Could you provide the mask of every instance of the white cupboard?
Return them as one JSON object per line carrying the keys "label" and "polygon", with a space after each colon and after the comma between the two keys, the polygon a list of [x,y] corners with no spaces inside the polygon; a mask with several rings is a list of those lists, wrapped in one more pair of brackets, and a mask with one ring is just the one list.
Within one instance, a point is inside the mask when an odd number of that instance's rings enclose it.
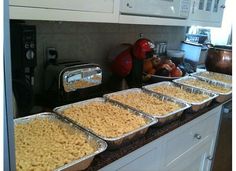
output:
{"label": "white cupboard", "polygon": [[160,155],[156,155],[162,153],[162,151],[161,146],[154,148],[150,151],[146,153],[138,158],[125,165],[120,168],[117,169],[120,171],[145,171],[156,170],[160,170],[161,168],[161,157]]}
{"label": "white cupboard", "polygon": [[218,106],[210,111],[178,128],[161,137],[156,140],[151,142],[129,154],[106,166],[100,169],[100,171],[120,170],[123,171],[177,171],[210,171],[215,149],[216,141],[221,114],[221,110],[222,106]]}
{"label": "white cupboard", "polygon": [[49,0],[39,0],[41,1],[35,0],[10,0],[10,5],[15,6],[33,7],[42,8],[58,9],[67,10],[83,11],[90,12],[101,12],[112,13],[113,11],[114,0],[97,0],[96,1],[92,0],[66,0],[68,1],[53,0],[47,1]]}
{"label": "white cupboard", "polygon": [[45,20],[68,21],[96,22],[100,22],[117,23],[118,21],[118,16],[119,10],[118,8],[119,0],[95,0],[97,1],[91,0],[66,0],[68,1],[60,0],[39,0],[41,1],[35,0],[9,0],[10,14],[10,19],[14,19]]}
{"label": "white cupboard", "polygon": [[211,154],[211,147],[212,137],[210,136],[211,137],[207,137],[198,144],[189,149],[188,151],[184,153],[169,164],[168,164],[164,170],[169,171],[210,171]]}
{"label": "white cupboard", "polygon": [[[183,0],[161,1],[151,0],[147,1],[141,0],[135,1],[137,0],[70,0],[66,1],[60,0],[49,0],[51,1],[43,0],[9,0],[10,19],[35,20],[67,21],[84,22],[110,23],[133,24],[157,25],[180,26],[189,26],[193,25],[218,27],[221,26],[222,18],[225,5],[225,0]],[[164,6],[171,2],[173,6],[169,5],[170,9]],[[187,4],[191,3],[190,8]],[[144,8],[148,6],[148,9]],[[171,14],[171,16],[167,16]]]}
{"label": "white cupboard", "polygon": [[162,155],[164,154],[164,143],[165,139],[166,138],[162,137],[140,148],[116,161],[100,169],[100,171],[149,171],[156,170],[161,171],[164,165],[164,159]]}
{"label": "white cupboard", "polygon": [[189,16],[190,24],[196,25],[207,26],[221,26],[223,15],[225,7],[225,0],[192,0],[192,2],[190,14]]}

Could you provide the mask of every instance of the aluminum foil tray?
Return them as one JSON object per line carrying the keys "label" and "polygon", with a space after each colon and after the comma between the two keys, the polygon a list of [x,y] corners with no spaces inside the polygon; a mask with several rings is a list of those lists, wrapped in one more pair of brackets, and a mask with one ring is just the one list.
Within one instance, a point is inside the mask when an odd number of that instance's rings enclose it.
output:
{"label": "aluminum foil tray", "polygon": [[[218,95],[213,93],[196,88],[183,85],[177,84],[172,82],[164,81],[166,82],[162,82],[149,85],[145,86],[143,86],[143,90],[144,89],[153,93],[161,94],[167,96],[177,99],[184,102],[185,103],[187,103],[191,105],[190,111],[195,112],[200,111],[198,110],[202,109],[207,106],[211,103],[213,99],[214,99],[219,96]],[[196,94],[204,94],[208,96],[210,98],[205,99],[204,101],[198,102],[194,102],[190,103],[184,100],[177,97],[167,95],[163,93],[159,93],[154,91],[153,88],[160,86],[169,86],[178,87],[187,92],[190,92]]]}
{"label": "aluminum foil tray", "polygon": [[115,149],[119,147],[123,144],[128,142],[129,141],[137,138],[145,134],[150,126],[151,126],[157,123],[159,121],[149,116],[145,115],[141,113],[128,108],[118,104],[111,103],[111,104],[127,110],[134,114],[142,117],[146,119],[147,123],[147,124],[137,129],[118,137],[112,138],[106,137],[99,135],[95,132],[87,127],[82,126],[81,124],[63,115],[63,112],[64,110],[73,106],[88,104],[92,102],[110,103],[111,102],[107,102],[104,98],[93,98],[95,99],[91,99],[75,103],[62,106],[55,108],[53,111],[60,116],[79,126],[88,131],[94,134],[100,138],[104,140],[108,143],[108,148],[111,149]]}
{"label": "aluminum foil tray", "polygon": [[[231,85],[218,82],[210,80],[207,80],[203,79],[190,76],[185,76],[187,77],[183,77],[179,79],[173,80],[173,82],[184,85],[200,89],[213,93],[217,94],[218,96],[217,98],[216,96],[216,101],[221,103],[222,102],[223,102],[231,98],[232,98],[232,87]],[[185,80],[189,80],[187,79],[201,80],[210,84],[222,87],[229,88],[231,89],[231,91],[227,93],[221,93],[207,89],[191,85],[184,83],[182,82]]]}
{"label": "aluminum foil tray", "polygon": [[67,164],[56,169],[54,170],[57,171],[74,171],[83,170],[87,168],[92,162],[95,156],[96,155],[106,150],[107,146],[106,142],[105,142],[99,138],[75,125],[72,124],[53,113],[45,112],[46,113],[41,113],[25,117],[14,119],[14,124],[16,125],[29,123],[31,121],[35,119],[48,119],[61,121],[62,124],[66,124],[72,127],[75,131],[79,131],[83,132],[86,136],[89,143],[93,144],[97,148],[95,152],[89,155],[83,157],[77,160],[75,160]]}
{"label": "aluminum foil tray", "polygon": [[[191,76],[192,76],[202,79],[210,81],[213,81],[221,83],[226,84],[232,85],[232,81],[232,77],[233,76],[229,75],[218,73],[206,71],[201,71],[203,72],[196,72],[191,74]],[[213,74],[217,75],[222,76],[230,82],[231,82],[231,83],[226,82],[214,79],[212,79],[208,78],[203,75],[200,75],[203,73],[209,74]]]}
{"label": "aluminum foil tray", "polygon": [[[188,104],[173,98],[166,96],[154,93],[149,92],[151,91],[147,91],[137,88],[133,88],[131,89],[125,90],[112,93],[104,95],[104,99],[105,97],[107,100],[112,102],[123,106],[144,114],[154,118],[157,119],[158,119],[158,125],[162,125],[173,120],[178,118],[182,115],[184,111],[190,107],[190,105]],[[142,93],[146,93],[154,97],[162,100],[163,101],[168,101],[173,102],[180,105],[181,107],[181,108],[175,111],[168,113],[167,114],[163,116],[153,115],[144,112],[131,106],[129,106],[118,101],[112,99],[111,97],[112,95],[125,94],[132,93],[134,92],[139,93],[144,92]]]}

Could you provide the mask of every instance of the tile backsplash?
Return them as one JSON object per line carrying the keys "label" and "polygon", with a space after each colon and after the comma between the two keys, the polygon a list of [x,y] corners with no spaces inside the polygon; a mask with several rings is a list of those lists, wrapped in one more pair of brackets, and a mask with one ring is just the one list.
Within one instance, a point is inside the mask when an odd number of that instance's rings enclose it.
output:
{"label": "tile backsplash", "polygon": [[81,60],[81,61],[97,63],[101,65],[107,78],[109,75],[107,60],[108,55],[110,50],[121,43],[129,43],[133,44],[139,37],[139,33],[143,33],[144,37],[145,37],[153,41],[166,41],[168,45],[167,48],[170,49],[175,49],[179,48],[181,40],[184,40],[186,29],[185,27],[167,26],[158,26],[138,25],[116,24],[88,23],[61,22],[43,21],[26,21],[27,25],[28,24],[36,25],[37,35],[37,55],[38,57],[37,62],[38,64],[35,70],[35,93],[41,93],[43,86],[43,72],[44,66],[46,62],[46,48],[51,47],[55,47],[58,53],[58,59],[63,60]]}

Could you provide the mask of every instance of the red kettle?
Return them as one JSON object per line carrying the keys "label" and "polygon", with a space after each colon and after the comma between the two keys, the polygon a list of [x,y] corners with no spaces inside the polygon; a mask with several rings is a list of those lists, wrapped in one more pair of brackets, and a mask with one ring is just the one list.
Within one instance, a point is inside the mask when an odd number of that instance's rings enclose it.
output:
{"label": "red kettle", "polygon": [[138,39],[134,44],[133,47],[133,56],[137,59],[138,59],[142,60],[146,58],[148,52],[152,52],[153,51],[155,46],[154,45],[149,39],[143,38]]}
{"label": "red kettle", "polygon": [[135,45],[127,44],[122,44],[112,50],[109,56],[109,60],[111,61],[111,71],[116,75],[123,78],[130,74],[131,71],[133,66],[133,59],[143,60],[144,59],[147,57],[147,53],[152,52],[153,52],[154,48],[154,44],[149,40],[145,38],[140,38],[133,44]]}
{"label": "red kettle", "polygon": [[132,55],[131,49],[132,45],[128,44],[122,44],[112,50],[109,56],[110,56],[109,58],[111,62],[111,68],[110,68],[113,73],[118,76],[123,78],[127,76],[130,72],[132,68]]}

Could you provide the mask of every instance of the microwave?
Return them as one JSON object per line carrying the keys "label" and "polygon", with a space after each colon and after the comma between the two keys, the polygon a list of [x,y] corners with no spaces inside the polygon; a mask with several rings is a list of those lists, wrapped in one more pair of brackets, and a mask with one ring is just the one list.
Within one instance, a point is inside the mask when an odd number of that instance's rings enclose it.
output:
{"label": "microwave", "polygon": [[190,7],[191,0],[121,0],[121,6],[120,10],[121,14],[129,15],[148,16],[154,17],[173,18],[177,18],[184,19],[188,18]]}

